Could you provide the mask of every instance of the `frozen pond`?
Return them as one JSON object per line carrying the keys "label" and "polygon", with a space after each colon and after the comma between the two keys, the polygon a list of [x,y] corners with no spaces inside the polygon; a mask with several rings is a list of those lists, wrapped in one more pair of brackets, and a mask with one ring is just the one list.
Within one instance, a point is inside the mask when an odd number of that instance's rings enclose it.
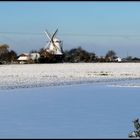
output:
{"label": "frozen pond", "polygon": [[[140,118],[140,113],[139,109],[140,105],[140,88],[133,87],[131,83],[139,83],[139,80],[135,80],[131,82],[127,80],[125,81],[119,82],[120,84],[114,82],[110,83],[97,83],[76,85],[62,86],[47,87],[33,88],[24,88],[5,90],[0,90],[0,138],[128,138],[128,133],[134,130],[132,120],[137,117]],[[128,86],[123,87],[124,83]]]}
{"label": "frozen pond", "polygon": [[38,65],[40,64],[26,65],[0,65],[0,138],[128,138],[128,133],[134,130],[132,120],[136,118],[140,118],[140,93],[140,63],[79,63],[77,64],[46,64]]}

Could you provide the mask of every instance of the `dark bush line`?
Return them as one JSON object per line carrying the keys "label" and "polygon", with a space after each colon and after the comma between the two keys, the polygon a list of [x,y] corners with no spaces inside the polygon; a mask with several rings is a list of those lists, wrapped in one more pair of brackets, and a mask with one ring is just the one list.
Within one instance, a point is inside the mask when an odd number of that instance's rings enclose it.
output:
{"label": "dark bush line", "polygon": [[[77,47],[79,48],[73,48],[69,50],[65,50],[63,53],[63,55],[56,55],[48,53],[45,49],[42,48],[38,51],[34,50],[30,51],[30,53],[35,52],[40,54],[40,58],[37,60],[27,62],[29,63],[64,63],[62,62],[69,63],[76,63],[83,62],[87,63],[96,62],[116,62],[117,55],[116,54],[113,50],[109,50],[104,57],[99,57],[93,52],[89,52],[85,50],[81,47]],[[17,60],[18,57],[16,52],[12,50],[10,51],[8,50],[9,46],[5,44],[0,46],[0,64],[18,63]],[[130,56],[127,57],[122,59],[122,62],[140,62],[140,58],[135,57],[133,58]]]}

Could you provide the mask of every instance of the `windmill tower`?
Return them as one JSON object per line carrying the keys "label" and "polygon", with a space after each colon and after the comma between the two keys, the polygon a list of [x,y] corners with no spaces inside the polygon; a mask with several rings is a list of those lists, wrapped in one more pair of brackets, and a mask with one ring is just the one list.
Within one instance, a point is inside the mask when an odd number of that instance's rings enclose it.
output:
{"label": "windmill tower", "polygon": [[52,36],[46,29],[45,32],[46,36],[48,37],[49,41],[45,48],[45,50],[52,54],[57,55],[63,55],[63,51],[62,47],[63,45],[62,41],[55,37],[57,32],[58,32],[58,28],[53,34]]}

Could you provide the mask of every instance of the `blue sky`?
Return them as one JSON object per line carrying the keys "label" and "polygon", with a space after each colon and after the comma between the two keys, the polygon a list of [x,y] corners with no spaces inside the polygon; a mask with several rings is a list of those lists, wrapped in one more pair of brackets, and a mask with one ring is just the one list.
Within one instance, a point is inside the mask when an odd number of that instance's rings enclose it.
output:
{"label": "blue sky", "polygon": [[[31,50],[38,50],[43,47],[44,47],[48,39],[45,37],[44,30],[47,29],[52,33],[58,28],[59,30],[57,36],[63,41],[64,47],[63,45],[64,50],[65,50],[80,46],[89,51],[94,52],[99,56],[104,56],[107,52],[110,49],[114,50],[118,56],[122,57],[126,57],[128,55],[140,57],[140,2],[104,2],[99,2],[95,1],[91,2],[70,2],[66,1],[58,2],[53,1],[31,2],[19,2],[0,2],[0,42],[1,44],[5,43],[11,46],[9,48],[14,50],[18,53],[24,52],[28,52]],[[5,31],[7,33],[1,33]],[[26,34],[20,34],[24,32]]]}

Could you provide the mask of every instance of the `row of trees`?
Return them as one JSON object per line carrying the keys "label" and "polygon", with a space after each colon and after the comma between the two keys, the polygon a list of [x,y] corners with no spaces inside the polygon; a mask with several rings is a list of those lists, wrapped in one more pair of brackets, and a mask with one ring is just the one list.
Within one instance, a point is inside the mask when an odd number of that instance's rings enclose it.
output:
{"label": "row of trees", "polygon": [[[38,51],[34,50],[29,52],[31,53],[35,52],[40,54],[40,58],[39,59],[34,61],[33,63],[49,63],[66,62],[76,63],[81,62],[115,62],[117,57],[115,51],[111,50],[108,51],[104,57],[99,57],[93,52],[89,52],[85,50],[81,47],[77,47],[79,48],[74,48],[69,50],[65,50],[63,56],[56,56],[47,52],[47,51],[42,48]],[[18,56],[16,52],[12,50],[10,52],[9,50],[9,46],[6,44],[2,45],[0,45],[0,63],[16,63],[17,61]],[[124,61],[131,62],[135,61],[140,61],[140,59],[135,57],[133,58],[130,56],[126,58],[125,57]]]}
{"label": "row of trees", "polygon": [[38,59],[38,63],[54,63],[63,62],[63,60],[64,56],[62,55],[59,56],[55,55],[52,54],[46,51],[46,50],[42,48],[37,52],[40,54],[40,58]]}
{"label": "row of trees", "polygon": [[116,53],[113,51],[112,50],[108,51],[105,57],[100,57],[96,56],[96,54],[92,52],[89,52],[83,49],[81,48],[83,47],[77,47],[79,48],[75,48],[68,50],[64,51],[64,52],[63,56],[54,56],[54,55],[47,52],[43,49],[43,48],[39,50],[40,55],[41,57],[39,59],[39,63],[48,63],[65,62],[75,63],[82,62],[110,62],[114,61],[115,58],[117,58]]}
{"label": "row of trees", "polygon": [[72,63],[77,62],[90,62],[97,61],[97,59],[96,61],[97,57],[95,53],[93,53],[87,52],[87,51],[82,49],[82,47],[77,47],[79,48],[70,49],[72,50],[66,51],[64,53],[64,57],[63,61],[66,62],[74,62]]}

